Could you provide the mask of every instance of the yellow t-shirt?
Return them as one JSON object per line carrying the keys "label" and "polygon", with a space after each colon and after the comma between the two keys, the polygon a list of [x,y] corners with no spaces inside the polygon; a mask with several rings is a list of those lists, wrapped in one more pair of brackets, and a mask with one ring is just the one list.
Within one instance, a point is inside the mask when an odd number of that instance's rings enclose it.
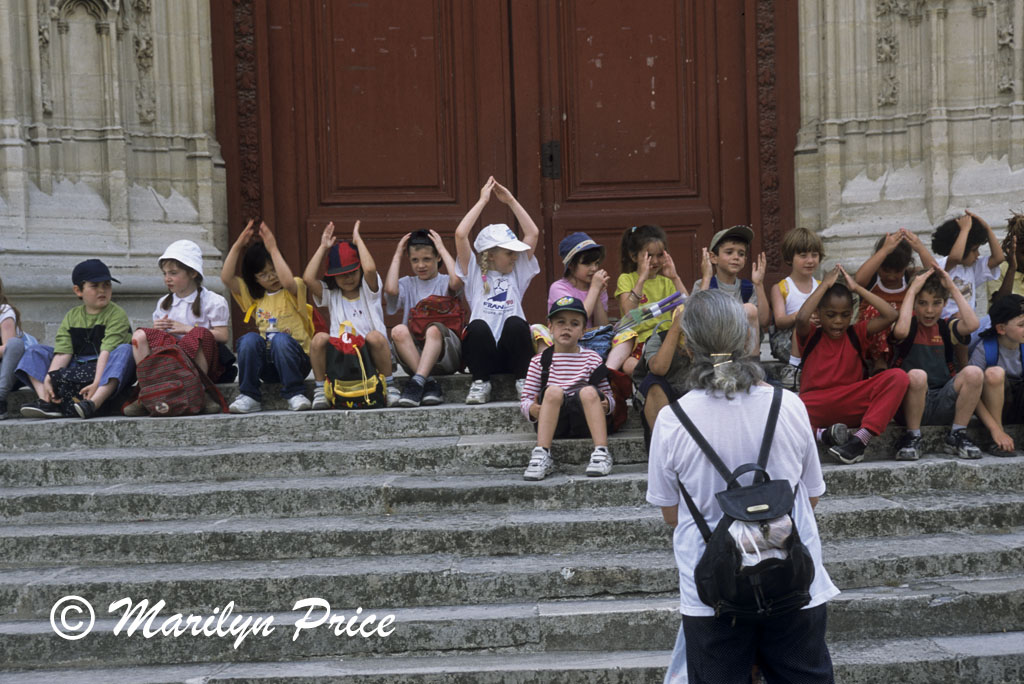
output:
{"label": "yellow t-shirt", "polygon": [[[673,294],[678,290],[672,280],[662,275],[658,275],[644,282],[642,292],[643,296],[638,306],[642,306],[659,301]],[[661,322],[671,321],[671,311],[658,317],[639,324],[633,328],[636,332],[640,343],[646,342]],[[622,273],[618,279],[615,294],[616,299],[622,294],[634,289],[639,279],[638,272]]]}
{"label": "yellow t-shirt", "polygon": [[[999,290],[1007,273],[1008,265],[1006,260],[999,265],[1000,273],[1000,277],[995,280],[988,281],[987,288],[989,299]],[[1014,274],[1012,290],[1012,294],[1015,294],[1024,296],[1024,274],[1018,272]]]}
{"label": "yellow t-shirt", "polygon": [[232,294],[235,300],[246,313],[255,303],[255,309],[251,317],[261,335],[265,336],[270,318],[277,318],[277,329],[292,336],[302,347],[305,352],[309,354],[310,336],[307,330],[307,289],[303,279],[295,277],[297,291],[295,296],[283,287],[275,293],[267,293],[257,301],[253,299],[243,279],[236,276],[239,294]]}

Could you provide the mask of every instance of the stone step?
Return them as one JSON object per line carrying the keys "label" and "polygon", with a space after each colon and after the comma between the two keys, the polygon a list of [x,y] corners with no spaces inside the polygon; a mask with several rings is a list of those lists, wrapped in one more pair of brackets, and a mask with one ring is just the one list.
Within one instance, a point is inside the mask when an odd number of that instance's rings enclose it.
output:
{"label": "stone step", "polygon": [[[449,554],[406,556],[364,556],[272,561],[136,565],[85,567],[71,565],[0,571],[0,616],[22,619],[44,619],[57,599],[70,594],[82,595],[95,605],[107,605],[126,596],[164,600],[172,612],[208,613],[232,600],[240,612],[286,612],[300,596],[328,596],[345,605],[406,607],[574,599],[636,595],[673,594],[678,591],[678,575],[671,548],[629,552],[608,551],[512,556],[462,557]],[[936,577],[996,575],[1024,568],[1024,527],[1007,533],[991,535],[967,533],[823,543],[823,556],[833,581],[845,591],[857,588],[930,582]]]}
{"label": "stone step", "polygon": [[[66,522],[112,522],[174,520],[215,517],[274,517],[336,515],[343,513],[401,513],[495,509],[554,509],[635,505],[644,501],[647,483],[647,463],[619,464],[610,476],[592,479],[583,474],[590,445],[577,443],[570,462],[559,464],[558,471],[540,483],[523,481],[522,474],[529,452],[523,448],[507,455],[519,459],[514,469],[495,470],[479,475],[420,474],[416,475],[382,474],[288,477],[164,483],[104,483],[49,487],[0,487],[0,519],[9,524],[52,524]],[[845,489],[855,495],[902,496],[958,486],[957,476],[962,475],[971,492],[1021,491],[1024,487],[1024,462],[992,458],[992,464],[929,459],[914,466],[906,464],[884,464],[828,469],[829,480],[840,479],[839,492]],[[873,477],[856,478],[848,473],[868,470]],[[906,483],[909,476],[920,473],[912,487]],[[829,498],[836,496],[829,481]]]}
{"label": "stone step", "polygon": [[[602,652],[627,650],[638,644],[661,650],[673,648],[679,623],[678,597],[640,597],[404,608],[344,605],[325,599],[330,607],[313,608],[307,624],[325,618],[320,628],[312,624],[295,639],[296,629],[307,610],[250,614],[278,626],[271,634],[256,636],[237,649],[224,648],[231,641],[197,636],[139,638],[113,635],[115,626],[127,609],[111,610],[109,606],[96,606],[96,626],[85,640],[66,642],[54,638],[49,620],[0,621],[0,654],[8,665],[27,668],[88,662],[101,654],[106,664],[149,665],[195,661],[280,660],[338,654],[357,656],[465,652],[477,649],[534,652],[589,650]],[[935,580],[908,587],[887,587],[857,590],[836,597],[829,605],[829,638],[847,640],[949,636],[966,633],[1021,631],[1024,627],[1024,578],[1019,575],[978,579]],[[378,620],[392,615],[394,631],[385,637],[355,638],[331,632],[326,623],[327,612],[343,615],[342,626],[353,616],[357,623],[372,612]],[[158,630],[176,613],[156,607],[152,629]]]}
{"label": "stone step", "polygon": [[[149,667],[25,671],[0,673],[0,684],[180,684],[185,681],[218,684],[466,684],[661,684],[671,655],[669,651],[631,650],[614,652],[571,651],[554,653],[470,654],[373,658],[325,658],[283,662],[213,663]],[[850,642],[833,641],[829,643],[837,681],[843,684],[877,684],[881,683],[928,684],[963,682],[974,684],[1006,684],[1020,681],[1024,669],[1024,632],[999,634],[975,634],[950,637],[891,639]]]}
{"label": "stone step", "polygon": [[[475,435],[384,439],[251,444],[242,443],[208,448],[103,448],[63,451],[23,452],[0,455],[0,481],[11,487],[78,485],[113,485],[119,483],[160,483],[242,479],[314,477],[379,473],[472,474],[492,473],[497,469],[524,469],[537,435],[519,432],[501,436],[497,441],[492,435]],[[646,463],[647,456],[640,430],[625,430],[609,437],[609,446],[616,464]],[[593,441],[587,439],[555,440],[551,451],[557,467],[580,468],[588,463]]]}
{"label": "stone step", "polygon": [[647,464],[622,465],[606,477],[596,478],[586,477],[581,466],[565,466],[565,474],[555,473],[541,482],[523,481],[521,470],[481,475],[365,475],[154,484],[128,484],[26,488],[0,488],[0,519],[9,524],[37,524],[178,520],[200,518],[308,516],[354,514],[380,514],[485,510],[549,510],[634,505],[644,501],[647,485]]}
{"label": "stone step", "polygon": [[[326,441],[346,442],[355,440],[434,437],[449,435],[495,435],[522,433],[528,425],[515,402],[493,402],[478,406],[452,404],[406,409],[375,409],[359,411],[273,411],[242,415],[225,414],[163,418],[138,418],[108,417],[86,420],[71,418],[33,420],[27,419],[7,420],[0,429],[0,450],[6,452],[50,451],[118,447],[152,448],[221,446],[243,444]],[[632,411],[624,429],[639,429],[639,416]]]}
{"label": "stone step", "polygon": [[[441,387],[446,403],[464,403],[472,379],[470,375],[461,373],[449,376],[437,376],[436,378]],[[492,376],[492,401],[513,401],[517,399],[517,393],[512,375],[502,375]],[[287,403],[280,395],[280,385],[276,383],[265,383],[262,387],[261,403],[264,409],[270,411],[287,409]],[[12,418],[20,417],[20,407],[36,399],[35,393],[26,387],[8,394],[8,415]],[[237,382],[217,384],[217,387],[229,404],[240,395]],[[315,384],[310,374],[305,382],[305,395],[311,398]],[[396,377],[396,384],[403,389],[408,377]]]}
{"label": "stone step", "polygon": [[[640,505],[614,508],[545,511],[540,510],[305,517],[275,519],[237,518],[176,521],[42,525],[7,525],[0,529],[0,556],[9,567],[63,563],[146,563],[276,559],[364,555],[451,553],[479,555],[548,553],[552,551],[668,549],[669,531],[654,506]],[[897,498],[874,496],[825,498],[819,504],[817,514],[823,539],[849,539],[958,532],[1007,532],[1024,524],[1024,494],[1012,493],[990,494],[946,493],[942,496],[910,495]]]}

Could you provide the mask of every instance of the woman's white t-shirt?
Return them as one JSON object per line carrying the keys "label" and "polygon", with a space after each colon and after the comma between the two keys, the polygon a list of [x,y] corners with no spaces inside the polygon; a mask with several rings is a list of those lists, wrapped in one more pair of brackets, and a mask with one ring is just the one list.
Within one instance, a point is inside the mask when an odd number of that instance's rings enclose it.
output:
{"label": "woman's white t-shirt", "polygon": [[[228,326],[230,316],[228,302],[223,296],[204,288],[200,300],[200,316],[195,316],[192,311],[192,305],[199,293],[198,290],[183,298],[171,293],[172,301],[169,309],[162,309],[163,296],[158,302],[152,316],[154,322],[165,317],[189,326],[211,329],[215,327]],[[183,335],[174,335],[179,338]]]}
{"label": "woman's white t-shirt", "polygon": [[[713,530],[723,515],[714,494],[726,488],[725,482],[667,405],[658,415],[651,439],[647,501],[657,506],[679,506],[678,523],[674,533],[674,550],[680,578],[680,612],[690,616],[713,616],[715,611],[699,599],[694,580],[694,569],[705,549],[705,542],[682,497],[679,483],[680,479]],[[814,560],[815,576],[810,589],[811,601],[806,608],[822,604],[839,593],[822,564],[821,543],[809,498],[821,496],[826,489],[806,408],[796,394],[784,392],[767,471],[773,480],[788,480],[796,489],[794,519],[802,541]],[[730,470],[757,459],[774,389],[767,386],[755,386],[728,399],[720,392],[693,390],[677,401]],[[741,477],[741,484],[749,484],[751,475]]]}
{"label": "woman's white t-shirt", "polygon": [[368,333],[375,330],[386,336],[387,330],[383,320],[382,297],[383,288],[379,272],[377,277],[377,292],[372,292],[364,279],[360,286],[358,298],[352,300],[345,298],[340,289],[329,289],[324,281],[320,282],[322,290],[320,297],[314,297],[314,304],[319,307],[328,306],[330,318],[329,335],[337,337],[339,333],[339,325],[345,321],[351,321],[357,334],[365,337]]}
{"label": "woman's white t-shirt", "polygon": [[484,292],[484,282],[475,253],[471,253],[466,271],[462,273],[461,266],[457,263],[457,274],[464,282],[466,298],[470,309],[470,321],[481,320],[487,323],[496,341],[500,338],[505,320],[513,315],[525,319],[522,298],[530,282],[540,271],[538,260],[532,255],[528,257],[522,252],[517,259],[513,271],[507,274],[503,274],[497,271],[488,271],[487,276],[488,291]]}

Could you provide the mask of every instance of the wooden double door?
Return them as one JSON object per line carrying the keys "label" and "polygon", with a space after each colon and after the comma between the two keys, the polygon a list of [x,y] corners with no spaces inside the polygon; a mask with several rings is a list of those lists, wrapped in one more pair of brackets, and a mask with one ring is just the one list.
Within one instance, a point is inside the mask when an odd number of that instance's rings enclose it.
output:
{"label": "wooden double door", "polygon": [[[618,0],[212,0],[218,131],[227,164],[231,231],[236,236],[248,215],[259,215],[272,224],[289,262],[300,272],[329,220],[347,235],[357,218],[383,275],[401,235],[417,228],[432,228],[449,238],[490,174],[510,188],[543,231],[538,253],[543,272],[526,295],[529,317],[543,319],[547,284],[563,274],[556,246],[565,235],[582,229],[607,248],[606,267],[615,279],[620,271],[618,244],[626,227],[657,223],[669,233],[669,248],[686,283],[699,271],[700,249],[721,226],[761,222],[763,106],[759,106],[757,39],[764,31],[753,15],[766,5],[755,0],[649,0],[633,4]],[[482,215],[482,222],[513,222],[511,213],[494,199]]]}

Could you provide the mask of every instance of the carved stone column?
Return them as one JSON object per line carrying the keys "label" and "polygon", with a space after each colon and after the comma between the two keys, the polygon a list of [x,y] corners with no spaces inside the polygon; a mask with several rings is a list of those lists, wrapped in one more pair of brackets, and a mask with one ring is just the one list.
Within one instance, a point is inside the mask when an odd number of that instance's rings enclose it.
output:
{"label": "carved stone column", "polygon": [[32,332],[51,338],[63,312],[71,306],[70,271],[79,260],[95,256],[106,261],[122,281],[114,296],[140,322],[147,320],[156,297],[163,289],[155,259],[172,240],[188,237],[201,245],[208,261],[207,273],[215,273],[227,239],[223,161],[214,134],[209,4],[206,0],[176,0],[172,3],[149,0],[0,0],[0,187],[0,276]]}
{"label": "carved stone column", "polygon": [[941,221],[969,207],[997,226],[1004,225],[1010,211],[1024,206],[1024,62],[1019,36],[1024,16],[1022,0],[869,0],[853,3],[840,0],[801,0],[801,126],[795,158],[798,224],[822,232],[830,255],[852,265],[867,256],[879,234],[904,227],[926,234]]}

